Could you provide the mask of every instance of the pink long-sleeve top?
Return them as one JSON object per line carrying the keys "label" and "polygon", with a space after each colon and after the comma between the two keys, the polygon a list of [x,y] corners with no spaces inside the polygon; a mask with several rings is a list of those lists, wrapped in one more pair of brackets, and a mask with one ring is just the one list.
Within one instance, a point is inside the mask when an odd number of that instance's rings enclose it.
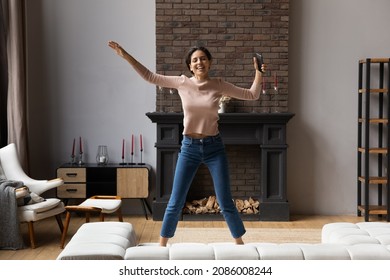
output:
{"label": "pink long-sleeve top", "polygon": [[183,135],[200,134],[210,136],[214,136],[219,133],[218,126],[219,114],[218,116],[219,101],[222,96],[227,96],[243,100],[258,100],[260,95],[261,85],[254,82],[250,89],[238,87],[219,78],[210,79],[203,81],[199,81],[194,77],[190,78],[184,75],[178,76],[167,76],[154,73],[149,70],[138,62],[132,65],[143,79],[151,83],[161,87],[177,89],[182,102],[183,114],[184,115],[183,124],[184,128]]}

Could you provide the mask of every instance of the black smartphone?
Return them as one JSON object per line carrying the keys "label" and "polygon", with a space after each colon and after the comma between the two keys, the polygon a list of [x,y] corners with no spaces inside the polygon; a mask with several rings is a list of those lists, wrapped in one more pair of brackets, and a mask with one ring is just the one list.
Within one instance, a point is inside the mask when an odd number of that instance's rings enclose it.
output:
{"label": "black smartphone", "polygon": [[262,54],[258,53],[255,53],[254,55],[256,58],[259,69],[259,71],[263,73],[262,68],[262,66],[264,63]]}

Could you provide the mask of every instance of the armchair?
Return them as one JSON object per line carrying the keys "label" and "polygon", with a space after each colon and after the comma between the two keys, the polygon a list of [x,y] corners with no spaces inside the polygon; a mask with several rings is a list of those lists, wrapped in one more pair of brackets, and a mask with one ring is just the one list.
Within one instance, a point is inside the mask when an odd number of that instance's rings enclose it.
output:
{"label": "armchair", "polygon": [[[30,178],[23,170],[19,161],[17,151],[14,143],[12,143],[0,149],[0,162],[5,178],[12,181],[22,181],[24,186],[28,187],[29,191],[38,195],[40,195],[46,191],[63,185],[63,181],[60,177],[52,180],[38,180]],[[28,224],[29,236],[31,248],[36,248],[34,233],[33,223],[37,221],[55,216],[61,232],[63,231],[63,226],[61,216],[65,209],[63,202],[57,198],[47,198],[43,201],[31,204],[23,205],[17,207],[19,222]]]}

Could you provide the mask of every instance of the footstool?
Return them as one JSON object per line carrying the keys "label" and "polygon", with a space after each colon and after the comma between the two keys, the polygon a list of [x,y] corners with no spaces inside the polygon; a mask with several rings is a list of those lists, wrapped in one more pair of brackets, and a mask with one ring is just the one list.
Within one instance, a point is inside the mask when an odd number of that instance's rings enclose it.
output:
{"label": "footstool", "polygon": [[67,212],[63,231],[61,241],[61,248],[64,248],[64,245],[69,225],[71,217],[71,212],[81,212],[85,213],[86,217],[86,223],[89,223],[90,219],[90,213],[99,213],[100,221],[103,222],[105,214],[111,214],[116,212],[118,216],[118,220],[123,223],[123,219],[121,211],[121,197],[117,196],[103,196],[97,195],[90,198],[86,200],[79,205],[66,206],[65,208]]}

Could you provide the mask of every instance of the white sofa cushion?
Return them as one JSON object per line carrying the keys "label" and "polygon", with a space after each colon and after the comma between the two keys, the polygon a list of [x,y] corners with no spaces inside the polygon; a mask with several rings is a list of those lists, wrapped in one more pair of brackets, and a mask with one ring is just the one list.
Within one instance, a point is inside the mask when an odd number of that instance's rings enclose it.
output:
{"label": "white sofa cushion", "polygon": [[259,255],[255,246],[248,244],[242,245],[238,245],[231,243],[210,243],[209,246],[212,246],[214,250],[215,259],[218,260],[259,260]]}
{"label": "white sofa cushion", "polygon": [[350,260],[350,256],[348,251],[345,247],[345,246],[337,244],[300,244],[300,247],[304,256],[305,261],[306,260]]}
{"label": "white sofa cushion", "polygon": [[129,248],[126,250],[125,259],[128,260],[169,260],[169,248],[160,246],[154,242],[153,246],[148,245],[144,246],[142,244],[134,247]]}
{"label": "white sofa cushion", "polygon": [[255,246],[258,252],[260,260],[304,260],[303,254],[299,244],[291,243],[284,243],[280,244],[272,243],[249,243],[254,246]]}
{"label": "white sofa cushion", "polygon": [[137,239],[132,225],[125,222],[94,222],[92,223],[86,223],[82,225],[71,239],[67,245],[57,258],[60,260],[67,260],[71,259],[76,260],[99,260],[103,259],[114,260],[123,260],[125,256],[127,248],[137,245]]}
{"label": "white sofa cushion", "polygon": [[65,248],[59,255],[56,260],[123,260],[124,256],[126,252],[126,249],[120,246],[115,244],[96,242],[91,242],[89,243],[75,243],[73,244],[69,243]]}
{"label": "white sofa cushion", "polygon": [[199,243],[174,243],[169,248],[169,256],[170,260],[214,260],[215,258],[214,251],[213,247],[205,244]]}
{"label": "white sofa cushion", "polygon": [[377,244],[390,245],[390,224],[383,222],[361,222],[356,224],[350,223],[332,223],[324,225],[322,231],[322,243],[339,244],[351,245],[358,244]]}
{"label": "white sofa cushion", "polygon": [[352,260],[389,260],[390,258],[390,249],[385,246],[378,244],[358,244],[350,246],[345,246],[348,251]]}
{"label": "white sofa cushion", "polygon": [[[97,233],[102,234],[118,235],[130,241],[129,247],[138,245],[136,234],[132,225],[132,224],[124,222],[117,222],[111,221],[109,222],[100,222],[86,223],[81,226],[77,231],[77,235],[85,235],[86,241],[88,241],[90,236]],[[104,239],[101,240],[104,242]]]}

